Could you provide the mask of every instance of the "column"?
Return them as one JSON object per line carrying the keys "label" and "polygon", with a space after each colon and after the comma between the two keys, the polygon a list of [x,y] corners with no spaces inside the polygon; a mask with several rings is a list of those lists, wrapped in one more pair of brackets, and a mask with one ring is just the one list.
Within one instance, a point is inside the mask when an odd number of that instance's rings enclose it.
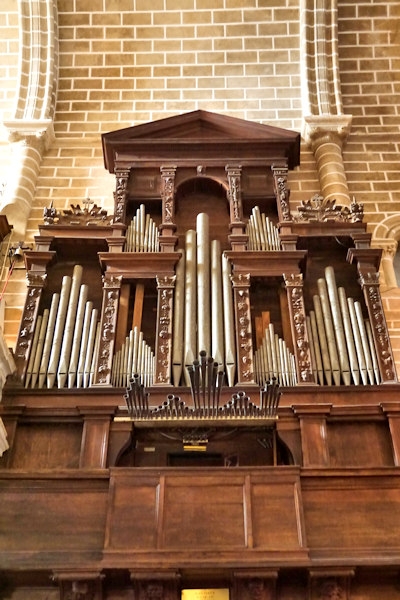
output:
{"label": "column", "polygon": [[364,273],[360,272],[360,283],[362,288],[370,322],[379,369],[382,383],[397,383],[397,378],[393,356],[385,317],[382,304],[379,287],[379,274],[375,272]]}
{"label": "column", "polygon": [[84,422],[79,467],[80,468],[103,469],[107,467],[108,444],[111,419],[115,411],[114,407],[107,408],[89,407],[77,407],[83,416]]}
{"label": "column", "polygon": [[291,216],[289,202],[289,192],[287,186],[288,167],[278,167],[273,165],[271,168],[272,169],[275,194],[277,201],[278,216],[281,223],[285,221],[291,221]]}
{"label": "column", "polygon": [[116,190],[114,193],[114,223],[118,223],[125,224],[126,218],[126,210],[127,188],[130,171],[131,170],[123,167],[115,167],[116,183]]}
{"label": "column", "polygon": [[317,405],[305,405],[293,406],[294,413],[299,417],[301,434],[301,440],[303,459],[303,467],[309,468],[316,467],[329,467],[330,462],[328,445],[326,420],[331,410],[331,405],[326,405],[321,404]]}
{"label": "column", "polygon": [[111,385],[111,373],[115,342],[119,300],[122,281],[122,276],[111,276],[106,273],[103,279],[103,295],[102,310],[100,324],[100,338],[98,352],[96,359],[94,378],[93,385]]}
{"label": "column", "polygon": [[231,233],[230,238],[232,250],[246,250],[247,236],[245,233],[245,224],[243,221],[243,211],[241,193],[241,174],[242,168],[239,166],[232,166],[228,165],[224,168],[227,174],[228,184],[228,189],[227,196],[230,208],[230,229]]}
{"label": "column", "polygon": [[338,205],[349,206],[350,202],[350,198],[344,166],[342,152],[342,146],[348,134],[352,117],[340,116],[311,116],[305,118],[306,128],[305,137],[314,154],[316,162],[320,186],[321,196],[326,200],[336,200]]}
{"label": "column", "polygon": [[240,273],[232,275],[231,279],[233,287],[234,297],[235,325],[236,335],[237,361],[238,385],[243,384],[255,384],[254,375],[253,352],[250,302],[250,274],[244,274]]}
{"label": "column", "polygon": [[288,305],[296,364],[298,384],[308,384],[315,385],[312,369],[310,349],[306,326],[306,319],[303,294],[303,274],[297,274],[283,275],[288,299]]}
{"label": "column", "polygon": [[174,164],[169,166],[160,166],[161,178],[161,193],[160,191],[162,202],[162,223],[160,228],[161,232],[160,239],[160,247],[162,252],[174,251],[177,240],[177,236],[174,234],[176,230],[176,226],[174,222],[175,216],[175,177],[177,168]]}
{"label": "column", "polygon": [[31,349],[36,322],[38,314],[39,305],[46,278],[46,273],[35,274],[37,273],[27,272],[27,285],[28,289],[25,304],[22,315],[21,323],[16,345],[15,354],[15,360],[18,377],[23,381],[25,377],[29,356]]}
{"label": "column", "polygon": [[171,385],[172,350],[172,335],[173,313],[173,295],[175,286],[176,276],[172,276],[157,277],[158,303],[157,327],[155,357],[155,364],[154,385]]}

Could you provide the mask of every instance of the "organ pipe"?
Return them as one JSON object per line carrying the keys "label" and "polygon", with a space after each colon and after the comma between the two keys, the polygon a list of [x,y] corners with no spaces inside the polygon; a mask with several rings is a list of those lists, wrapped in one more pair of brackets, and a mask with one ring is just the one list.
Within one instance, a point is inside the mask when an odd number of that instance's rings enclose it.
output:
{"label": "organ pipe", "polygon": [[184,323],[185,289],[185,255],[183,254],[178,263],[176,269],[176,278],[174,304],[173,327],[173,339],[172,362],[172,378],[174,386],[178,386],[181,380],[183,360],[183,345]]}
{"label": "organ pipe", "polygon": [[261,346],[254,352],[255,374],[255,379],[258,385],[263,386],[267,384],[272,379],[277,381],[282,386],[291,386],[296,384],[296,373],[294,356],[287,347],[286,342],[275,333],[274,325],[271,322],[266,330],[265,328],[264,337]]}
{"label": "organ pipe", "polygon": [[190,385],[190,379],[187,371],[187,367],[192,364],[197,354],[197,333],[196,324],[197,320],[196,309],[197,283],[196,262],[196,233],[193,229],[186,232],[186,242],[185,246],[186,258],[185,283],[185,304],[184,327],[184,355],[183,359],[185,367],[185,377],[186,385]]}
{"label": "organ pipe", "polygon": [[121,347],[115,354],[113,360],[111,384],[117,387],[127,387],[132,378],[137,378],[141,385],[147,387],[153,385],[154,369],[154,354],[150,347],[143,338],[143,332],[139,331],[137,327],[129,332],[129,333]]}
{"label": "organ pipe", "polygon": [[67,384],[68,388],[77,387],[89,387],[93,376],[93,360],[96,350],[96,334],[98,340],[100,332],[98,320],[98,310],[93,308],[93,303],[87,300],[88,292],[88,286],[81,283],[83,268],[79,265],[75,265],[72,276],[63,276],[60,292],[56,292],[52,296],[50,309],[44,309],[43,314],[38,316],[25,382],[25,387],[36,388],[63,388]]}
{"label": "organ pipe", "polygon": [[248,249],[254,251],[274,251],[282,249],[278,229],[264,213],[260,213],[259,206],[254,206],[246,227],[246,233],[248,237]]}
{"label": "organ pipe", "polygon": [[229,386],[233,386],[235,377],[236,367],[235,336],[234,321],[234,312],[232,291],[232,287],[230,277],[230,267],[229,262],[226,257],[222,254],[222,280],[223,302],[224,343],[225,357],[225,367],[228,383]]}
{"label": "organ pipe", "polygon": [[196,225],[196,229],[197,273],[197,321],[199,325],[197,333],[198,339],[198,351],[205,351],[208,356],[211,350],[211,323],[210,300],[210,254],[209,231],[209,219],[207,213],[201,213],[197,216]]}
{"label": "organ pipe", "polygon": [[312,344],[318,383],[332,385],[348,385],[353,384],[360,385],[376,384],[380,382],[380,377],[376,351],[374,346],[371,325],[369,320],[364,318],[361,303],[346,295],[344,287],[336,287],[335,273],[332,267],[328,266],[325,270],[325,278],[318,279],[318,294],[313,296],[313,309],[308,316],[310,334],[310,344]]}
{"label": "organ pipe", "polygon": [[124,250],[127,252],[159,252],[159,236],[157,227],[150,215],[145,213],[145,207],[142,203],[137,210],[128,227],[126,233],[126,237]]}
{"label": "organ pipe", "polygon": [[221,259],[221,246],[218,240],[211,241],[211,317],[212,329],[211,354],[220,367],[224,364],[224,341],[223,320],[221,317],[223,313],[222,282]]}

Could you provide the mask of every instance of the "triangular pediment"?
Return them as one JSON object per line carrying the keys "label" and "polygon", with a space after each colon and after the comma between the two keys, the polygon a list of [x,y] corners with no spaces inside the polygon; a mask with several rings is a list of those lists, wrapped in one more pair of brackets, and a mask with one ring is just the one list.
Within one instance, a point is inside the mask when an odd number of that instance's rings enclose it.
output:
{"label": "triangular pediment", "polygon": [[131,150],[137,161],[140,156],[141,147],[145,157],[151,154],[151,148],[157,144],[158,153],[165,151],[164,161],[174,159],[174,148],[179,150],[176,159],[181,155],[182,149],[189,144],[201,153],[201,148],[226,149],[223,153],[229,157],[235,147],[235,158],[240,158],[242,151],[246,157],[252,144],[259,148],[260,144],[264,147],[268,146],[270,150],[277,149],[277,158],[286,157],[291,169],[299,163],[300,134],[296,132],[220,114],[202,110],[198,110],[162,119],[110,132],[102,135],[102,139],[105,165],[113,173],[116,161],[129,162],[129,155]]}

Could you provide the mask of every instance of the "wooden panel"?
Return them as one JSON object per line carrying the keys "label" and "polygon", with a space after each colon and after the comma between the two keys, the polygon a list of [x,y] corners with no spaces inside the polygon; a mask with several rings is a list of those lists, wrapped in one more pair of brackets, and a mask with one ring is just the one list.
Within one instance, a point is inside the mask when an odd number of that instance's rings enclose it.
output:
{"label": "wooden panel", "polygon": [[183,478],[167,477],[165,495],[163,537],[163,547],[178,549],[184,549],[190,546],[197,549],[202,548],[224,548],[245,547],[246,543],[245,538],[243,496],[243,481],[227,481],[218,476],[190,476]]}
{"label": "wooden panel", "polygon": [[302,492],[304,507],[304,513],[309,547],[313,549],[329,549],[329,553],[334,555],[345,550],[375,554],[378,549],[382,552],[389,552],[395,550],[397,556],[400,549],[400,499],[398,478],[364,476],[360,474],[357,478],[353,476],[331,477],[320,478],[302,478]]}
{"label": "wooden panel", "polygon": [[288,467],[282,470],[271,468],[255,468],[250,471],[242,467],[206,469],[198,467],[195,471],[185,467],[164,469],[111,469],[112,474],[106,542],[106,550],[112,551],[129,550],[141,552],[151,550],[181,552],[189,558],[194,553],[200,552],[213,553],[217,551],[236,552],[241,558],[243,551],[259,550],[298,553],[305,552],[305,540],[301,498],[299,486],[299,469]]}
{"label": "wooden panel", "polygon": [[102,549],[105,523],[108,481],[98,480],[81,480],[70,477],[58,479],[45,479],[36,472],[36,479],[17,477],[16,479],[0,480],[1,507],[0,516],[0,555],[15,552],[33,553],[44,552],[98,551]]}
{"label": "wooden panel", "polygon": [[142,477],[140,473],[122,470],[121,474],[116,471],[110,482],[110,490],[109,509],[105,548],[110,549],[138,549],[145,550],[156,546],[157,521],[156,517],[159,485],[159,476]]}
{"label": "wooden panel", "polygon": [[330,462],[332,467],[350,466],[355,467],[369,467],[394,466],[390,433],[387,422],[359,421],[352,422],[340,422],[328,423],[328,439]]}
{"label": "wooden panel", "polygon": [[274,482],[260,483],[252,485],[252,505],[254,546],[258,549],[262,548],[270,551],[277,550],[298,551],[304,544],[302,532],[302,518],[297,485],[292,482]]}
{"label": "wooden panel", "polygon": [[55,423],[34,422],[30,423],[18,423],[15,440],[12,451],[11,468],[22,469],[34,469],[74,468],[79,466],[79,460],[82,431],[82,423]]}

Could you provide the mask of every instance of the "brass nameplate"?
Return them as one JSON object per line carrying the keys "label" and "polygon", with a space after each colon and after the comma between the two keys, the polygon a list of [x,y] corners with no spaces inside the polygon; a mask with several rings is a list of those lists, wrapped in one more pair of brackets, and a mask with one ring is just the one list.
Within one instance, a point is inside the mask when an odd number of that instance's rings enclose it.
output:
{"label": "brass nameplate", "polygon": [[215,589],[186,589],[182,590],[182,594],[181,599],[184,600],[229,600],[229,589],[221,588],[217,588]]}

